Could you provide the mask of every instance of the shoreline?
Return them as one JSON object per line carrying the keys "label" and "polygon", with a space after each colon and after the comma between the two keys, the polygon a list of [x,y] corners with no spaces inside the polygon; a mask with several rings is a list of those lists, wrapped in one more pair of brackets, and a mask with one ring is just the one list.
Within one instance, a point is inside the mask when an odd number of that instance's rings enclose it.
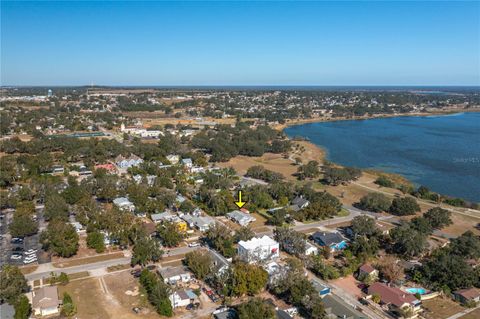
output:
{"label": "shoreline", "polygon": [[[363,120],[387,118],[404,117],[406,116],[411,117],[439,116],[473,112],[474,113],[480,113],[480,108],[475,108],[477,109],[467,111],[458,109],[441,112],[430,112],[414,113],[389,115],[389,114],[377,116],[369,117],[346,118],[326,119],[309,119],[294,121],[280,125],[281,128],[274,127],[274,129],[278,130],[283,133],[286,128],[305,124],[316,123],[356,120]],[[402,184],[409,184],[414,186],[420,186],[401,174],[380,170],[373,168],[361,168],[362,172],[365,173],[376,176],[384,175],[393,177],[395,179],[400,180]],[[328,161],[339,167],[346,167],[341,164],[328,159],[328,151],[326,147],[315,144],[309,140],[299,141],[294,140],[293,137],[287,136],[287,139],[294,143],[298,143],[300,142],[306,144],[313,149],[317,149],[322,155],[319,161],[327,160]],[[468,200],[464,198],[438,193],[439,195],[454,198],[460,198],[466,202],[475,204],[480,202]]]}
{"label": "shoreline", "polygon": [[299,125],[314,123],[345,121],[366,120],[381,119],[385,118],[408,117],[418,117],[435,116],[450,115],[460,113],[480,113],[480,107],[467,109],[459,108],[445,109],[441,111],[429,112],[408,113],[390,114],[379,114],[371,116],[370,115],[366,116],[350,117],[325,118],[325,117],[303,119],[287,120],[282,124],[278,124],[273,126],[274,129],[279,130],[283,132],[286,128]]}

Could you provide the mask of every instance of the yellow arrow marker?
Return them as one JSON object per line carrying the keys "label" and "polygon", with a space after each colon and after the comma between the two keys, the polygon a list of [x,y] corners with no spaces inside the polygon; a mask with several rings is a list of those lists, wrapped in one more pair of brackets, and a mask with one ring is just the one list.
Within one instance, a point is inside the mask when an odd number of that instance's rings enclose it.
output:
{"label": "yellow arrow marker", "polygon": [[242,208],[245,204],[247,202],[243,202],[242,199],[242,191],[240,191],[242,190],[238,191],[238,201],[235,202],[236,205],[240,208]]}

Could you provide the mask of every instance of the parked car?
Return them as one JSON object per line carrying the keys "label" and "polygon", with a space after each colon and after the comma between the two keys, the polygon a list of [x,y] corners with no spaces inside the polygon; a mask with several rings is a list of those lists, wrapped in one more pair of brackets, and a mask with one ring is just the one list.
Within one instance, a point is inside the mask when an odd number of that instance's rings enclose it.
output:
{"label": "parked car", "polygon": [[188,246],[189,247],[199,247],[200,245],[200,243],[196,242],[191,242],[193,243],[189,243]]}
{"label": "parked car", "polygon": [[140,277],[142,270],[140,269],[135,269],[130,272],[135,278],[136,278]]}
{"label": "parked car", "polygon": [[359,302],[363,305],[369,305],[368,299],[367,301],[365,298],[359,298]]}
{"label": "parked car", "polygon": [[10,259],[14,260],[18,260],[22,259],[22,255],[18,254],[12,254],[10,258]]}
{"label": "parked car", "polygon": [[29,255],[36,254],[38,250],[36,249],[30,249],[26,251],[25,250],[25,254]]}
{"label": "parked car", "polygon": [[155,265],[147,265],[146,268],[150,271],[158,269],[157,268],[157,266]]}
{"label": "parked car", "polygon": [[10,250],[13,252],[20,252],[24,250],[23,247],[18,246],[13,248]]}
{"label": "parked car", "polygon": [[198,308],[200,304],[198,303],[190,303],[192,304],[188,304],[186,307],[187,310],[194,310],[198,309]]}
{"label": "parked car", "polygon": [[11,243],[14,244],[19,244],[23,243],[23,238],[22,238],[15,237],[11,239]]}

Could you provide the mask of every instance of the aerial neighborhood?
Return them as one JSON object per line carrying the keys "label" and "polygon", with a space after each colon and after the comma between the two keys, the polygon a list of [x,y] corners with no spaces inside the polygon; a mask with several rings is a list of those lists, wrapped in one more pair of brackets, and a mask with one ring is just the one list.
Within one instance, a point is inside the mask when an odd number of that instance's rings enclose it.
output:
{"label": "aerial neighborhood", "polygon": [[287,137],[282,129],[298,123],[392,116],[478,110],[479,94],[425,95],[415,92],[253,90],[214,89],[190,90],[88,87],[38,88],[2,88],[0,112],[0,185],[1,189],[0,236],[1,245],[0,318],[215,318],[219,319],[324,318],[459,318],[463,315],[480,316],[480,213],[478,203],[437,193],[394,174],[342,166],[327,160],[323,151],[304,139]]}

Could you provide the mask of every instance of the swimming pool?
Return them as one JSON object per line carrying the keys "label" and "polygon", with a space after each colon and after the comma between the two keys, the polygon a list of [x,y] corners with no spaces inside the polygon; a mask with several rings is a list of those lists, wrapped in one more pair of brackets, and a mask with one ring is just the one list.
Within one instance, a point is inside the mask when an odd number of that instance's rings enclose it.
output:
{"label": "swimming pool", "polygon": [[405,291],[411,294],[417,294],[417,293],[421,295],[427,294],[429,292],[426,289],[422,288],[406,288]]}

